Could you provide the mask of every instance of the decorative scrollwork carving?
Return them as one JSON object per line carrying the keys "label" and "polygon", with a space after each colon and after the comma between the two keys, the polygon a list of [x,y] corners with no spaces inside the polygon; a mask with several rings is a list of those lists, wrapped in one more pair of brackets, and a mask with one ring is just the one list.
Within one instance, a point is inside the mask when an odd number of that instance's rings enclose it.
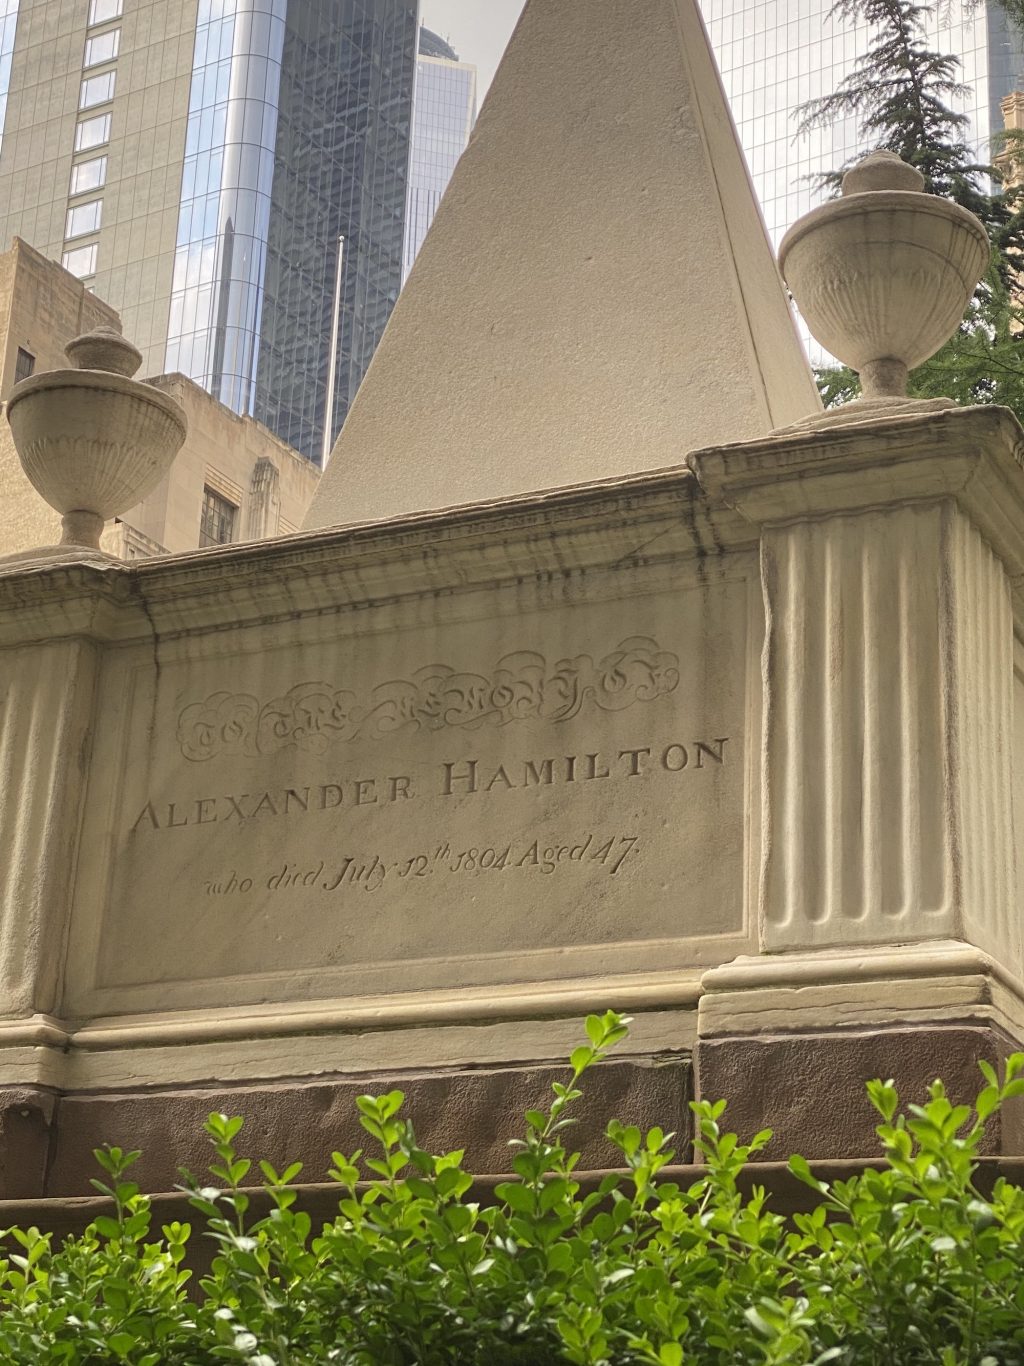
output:
{"label": "decorative scrollwork carving", "polygon": [[378,686],[362,704],[355,692],[323,682],[305,682],[263,705],[252,695],[220,692],[184,708],[178,720],[177,737],[182,756],[195,763],[223,755],[265,756],[291,746],[321,756],[331,745],[361,739],[381,740],[404,733],[503,726],[533,718],[559,724],[593,707],[606,712],[620,711],[674,692],[679,683],[679,659],[647,637],[630,637],[597,663],[588,653],[560,660],[550,670],[544,655],[526,650],[501,658],[488,675],[460,672],[446,665],[432,665]]}

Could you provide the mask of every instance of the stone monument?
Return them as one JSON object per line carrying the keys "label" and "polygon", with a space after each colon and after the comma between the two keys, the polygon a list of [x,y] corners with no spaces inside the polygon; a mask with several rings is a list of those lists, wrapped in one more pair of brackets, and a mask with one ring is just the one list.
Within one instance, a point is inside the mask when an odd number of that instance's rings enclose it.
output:
{"label": "stone monument", "polygon": [[821,407],[791,317],[698,8],[691,0],[529,0],[470,139],[346,423],[306,520],[309,528],[434,509],[678,465],[688,449],[759,435]]}
{"label": "stone monument", "polygon": [[[516,1113],[541,1100],[586,1011],[616,1007],[635,1016],[630,1042],[598,1074],[580,1144],[591,1167],[609,1160],[595,1121],[613,1111],[676,1129],[685,1160],[693,1094],[726,1094],[739,1127],[776,1127],[773,1155],[856,1158],[872,1148],[864,1079],[881,1073],[917,1090],[936,1073],[971,1091],[977,1057],[996,1059],[1024,1035],[1018,829],[1024,807],[1024,656],[1013,632],[1024,574],[1024,432],[1003,410],[917,407],[898,391],[920,336],[939,347],[981,272],[973,223],[918,191],[899,166],[868,164],[842,201],[795,229],[784,262],[808,316],[874,383],[874,394],[841,415],[821,414],[692,0],[604,0],[598,25],[584,0],[530,0],[480,129],[345,430],[305,534],[127,565],[64,552],[0,569],[0,1178],[7,1197],[87,1192],[92,1147],[105,1139],[143,1147],[142,1184],[170,1190],[179,1164],[202,1165],[199,1120],[213,1108],[247,1115],[249,1147],[273,1161],[300,1156],[316,1181],[331,1149],[354,1143],[353,1095],[400,1085],[425,1146],[465,1144],[477,1170],[503,1170]],[[534,167],[538,209],[509,149]],[[899,331],[906,290],[921,326]],[[505,227],[522,210],[522,241]]]}

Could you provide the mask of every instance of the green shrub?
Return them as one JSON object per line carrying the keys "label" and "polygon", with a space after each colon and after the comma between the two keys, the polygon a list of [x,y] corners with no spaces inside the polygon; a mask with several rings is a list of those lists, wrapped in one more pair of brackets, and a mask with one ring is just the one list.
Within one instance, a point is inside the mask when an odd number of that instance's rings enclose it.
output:
{"label": "green shrub", "polygon": [[216,1151],[212,1186],[192,1189],[191,1200],[217,1250],[212,1271],[190,1299],[183,1264],[191,1228],[175,1224],[152,1230],[150,1203],[125,1176],[137,1155],[112,1147],[97,1153],[114,1209],[57,1249],[36,1229],[6,1231],[7,1257],[0,1264],[0,1363],[188,1366],[228,1361],[257,1366],[407,1366],[551,1366],[555,1363],[648,1363],[652,1366],[849,1362],[861,1366],[1020,1366],[1024,1361],[1024,1192],[1001,1179],[986,1199],[973,1182],[985,1122],[1007,1098],[1024,1092],[1024,1054],[1011,1059],[1002,1082],[983,1064],[986,1084],[973,1108],[953,1106],[936,1081],[925,1104],[902,1111],[892,1084],[870,1083],[886,1165],[830,1187],[816,1180],[804,1159],[792,1158],[791,1171],[815,1190],[812,1212],[786,1220],[768,1210],[763,1190],[741,1196],[737,1177],[768,1134],[743,1144],[720,1128],[723,1103],[694,1105],[705,1174],[684,1189],[663,1178],[673,1136],[611,1122],[607,1132],[622,1156],[623,1171],[583,1194],[565,1140],[582,1077],[626,1032],[628,1022],[611,1012],[587,1020],[588,1043],[573,1052],[568,1081],[556,1084],[550,1109],[527,1113],[525,1138],[514,1143],[513,1178],[497,1187],[495,1204],[481,1207],[459,1152],[434,1157],[419,1149],[399,1092],[357,1102],[373,1155],[334,1153],[331,1175],[340,1187],[339,1215],[316,1234],[297,1202],[298,1164],[280,1173],[260,1163],[270,1215],[250,1218],[250,1165],[235,1150],[242,1120],[212,1115],[206,1127]]}

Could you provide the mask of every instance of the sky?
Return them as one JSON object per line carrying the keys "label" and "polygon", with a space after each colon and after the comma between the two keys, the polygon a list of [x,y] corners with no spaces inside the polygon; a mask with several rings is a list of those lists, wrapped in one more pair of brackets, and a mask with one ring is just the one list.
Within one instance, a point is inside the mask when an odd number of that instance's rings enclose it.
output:
{"label": "sky", "polygon": [[479,74],[478,99],[482,101],[524,4],[524,0],[422,0],[421,16],[425,24],[450,42],[462,60],[477,65]]}

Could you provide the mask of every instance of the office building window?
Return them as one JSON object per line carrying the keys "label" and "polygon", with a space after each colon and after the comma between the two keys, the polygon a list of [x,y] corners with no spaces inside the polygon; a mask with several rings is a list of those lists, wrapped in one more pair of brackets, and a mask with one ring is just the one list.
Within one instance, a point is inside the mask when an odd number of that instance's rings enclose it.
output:
{"label": "office building window", "polygon": [[97,76],[84,79],[81,85],[79,109],[87,109],[109,101],[113,99],[116,82],[116,72],[111,71]]}
{"label": "office building window", "polygon": [[108,113],[81,121],[76,125],[75,150],[80,151],[90,150],[109,142],[111,127],[111,115]]}
{"label": "office building window", "polygon": [[92,26],[106,22],[121,16],[123,11],[123,0],[90,0],[88,23]]}
{"label": "office building window", "polygon": [[81,279],[93,275],[96,269],[98,247],[96,242],[88,245],[65,251],[62,258],[62,263],[65,269]]}
{"label": "office building window", "polygon": [[20,382],[33,374],[35,366],[35,356],[19,346],[17,352],[15,374],[15,383]]}
{"label": "office building window", "polygon": [[87,39],[83,64],[85,69],[115,60],[119,52],[121,30],[119,28]]}
{"label": "office building window", "polygon": [[69,239],[96,231],[100,228],[102,216],[102,200],[96,200],[70,208],[67,213],[65,237]]}
{"label": "office building window", "polygon": [[199,542],[200,548],[230,543],[233,538],[237,509],[232,503],[208,487],[204,487]]}
{"label": "office building window", "polygon": [[106,181],[107,157],[103,156],[74,165],[72,169],[69,193],[73,196],[95,190],[103,187]]}

